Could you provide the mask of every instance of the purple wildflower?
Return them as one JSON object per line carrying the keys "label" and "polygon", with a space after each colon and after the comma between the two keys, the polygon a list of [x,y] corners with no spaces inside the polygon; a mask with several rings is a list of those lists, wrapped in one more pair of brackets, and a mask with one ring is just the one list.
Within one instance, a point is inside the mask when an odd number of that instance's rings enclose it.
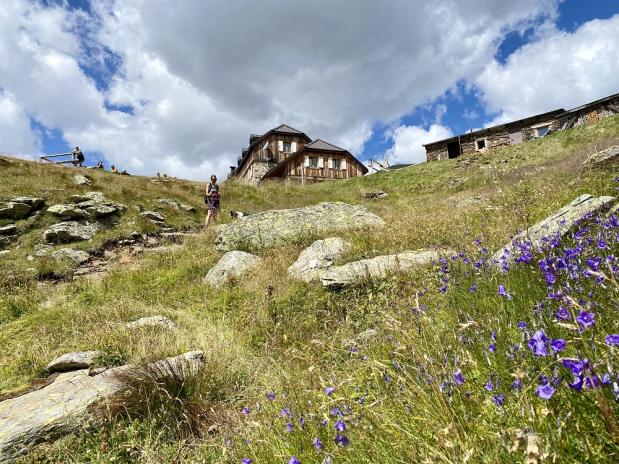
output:
{"label": "purple wildflower", "polygon": [[287,424],[286,422],[285,428],[287,432],[292,432],[294,429],[294,424],[290,422],[288,422]]}
{"label": "purple wildflower", "polygon": [[338,434],[335,438],[335,442],[336,444],[341,446],[346,447],[348,446],[350,442],[348,438],[344,435],[342,435]]}
{"label": "purple wildflower", "polygon": [[581,310],[579,314],[576,318],[576,320],[581,326],[583,330],[595,324],[595,314]]}
{"label": "purple wildflower", "polygon": [[619,345],[619,334],[610,334],[605,337],[605,342],[610,346],[615,346]]}
{"label": "purple wildflower", "polygon": [[504,287],[504,285],[499,285],[498,288],[498,295],[505,297],[508,299],[511,299],[511,297]]}
{"label": "purple wildflower", "polygon": [[317,450],[321,450],[324,448],[324,444],[323,443],[318,437],[314,437],[312,441],[313,445]]}
{"label": "purple wildflower", "polygon": [[562,360],[562,365],[569,370],[576,376],[580,375],[583,371],[588,363],[588,360],[581,361],[577,359],[566,358]]}
{"label": "purple wildflower", "polygon": [[553,395],[555,391],[555,390],[550,384],[546,383],[546,384],[538,386],[537,389],[537,393],[539,397],[545,400],[549,400]]}
{"label": "purple wildflower", "polygon": [[493,353],[496,352],[497,348],[497,345],[493,343],[488,346],[488,350]]}
{"label": "purple wildflower", "polygon": [[277,395],[273,392],[268,392],[266,395],[269,400],[271,401],[275,400],[276,396]]}
{"label": "purple wildflower", "polygon": [[336,389],[335,387],[330,386],[325,388],[325,393],[327,396],[331,396]]}
{"label": "purple wildflower", "polygon": [[502,406],[505,400],[505,395],[503,394],[499,394],[497,395],[492,397],[492,400],[494,404],[498,407]]}
{"label": "purple wildflower", "polygon": [[252,464],[252,459],[248,458],[243,458],[241,462],[243,464]]}
{"label": "purple wildflower", "polygon": [[543,329],[539,329],[541,330],[536,331],[532,338],[528,341],[528,347],[533,351],[536,356],[547,356],[547,351],[546,346],[547,338]]}
{"label": "purple wildflower", "polygon": [[344,432],[346,429],[346,424],[340,419],[335,423],[334,427],[337,432]]}
{"label": "purple wildflower", "polygon": [[607,246],[606,242],[602,239],[600,239],[597,245],[599,249],[605,249]]}
{"label": "purple wildflower", "polygon": [[286,417],[290,415],[290,412],[288,408],[285,408],[281,410],[281,413],[282,417]]}
{"label": "purple wildflower", "polygon": [[556,353],[562,352],[565,349],[566,343],[564,339],[552,339],[550,343],[552,350]]}
{"label": "purple wildflower", "polygon": [[460,385],[464,383],[465,381],[464,375],[462,373],[460,369],[459,369],[453,374],[453,378],[456,385]]}
{"label": "purple wildflower", "polygon": [[523,329],[525,329],[527,326],[528,325],[524,322],[519,322],[518,324],[518,328]]}
{"label": "purple wildflower", "polygon": [[247,407],[243,407],[241,412],[246,415],[250,413],[250,409]]}
{"label": "purple wildflower", "polygon": [[494,387],[494,385],[492,381],[492,379],[488,379],[488,380],[485,385],[485,389],[488,391],[492,391]]}
{"label": "purple wildflower", "polygon": [[520,378],[516,378],[512,384],[512,388],[515,390],[520,390],[522,387],[522,382]]}
{"label": "purple wildflower", "polygon": [[556,318],[561,321],[568,320],[571,318],[570,314],[566,307],[562,306],[557,310],[556,314]]}
{"label": "purple wildflower", "polygon": [[569,387],[579,392],[582,390],[583,384],[583,380],[582,376],[576,376],[573,381],[573,382],[569,384]]}
{"label": "purple wildflower", "polygon": [[301,464],[301,462],[296,456],[292,456],[288,462],[288,464]]}

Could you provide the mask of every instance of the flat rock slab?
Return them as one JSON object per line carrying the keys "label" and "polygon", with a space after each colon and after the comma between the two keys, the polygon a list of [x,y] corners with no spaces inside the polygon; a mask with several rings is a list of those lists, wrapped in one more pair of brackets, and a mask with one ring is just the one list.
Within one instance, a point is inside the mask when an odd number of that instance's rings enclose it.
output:
{"label": "flat rock slab", "polygon": [[230,251],[222,256],[220,260],[209,270],[203,282],[216,288],[223,285],[229,278],[239,276],[260,262],[260,258],[247,252],[239,251]]}
{"label": "flat rock slab", "polygon": [[237,249],[258,249],[294,241],[311,234],[335,232],[340,232],[367,227],[384,226],[384,221],[376,215],[368,211],[364,206],[347,204],[340,202],[326,202],[310,206],[292,209],[270,210],[249,215],[222,227],[215,242],[216,249],[223,251],[229,251]]}
{"label": "flat rock slab", "polygon": [[192,206],[183,203],[176,200],[166,198],[162,198],[157,200],[159,204],[166,206],[170,206],[171,207],[178,210],[181,209],[188,212],[195,212],[196,208]]}
{"label": "flat rock slab", "polygon": [[333,261],[351,249],[350,243],[338,237],[331,237],[323,240],[317,240],[310,246],[302,251],[296,261],[288,268],[288,275],[292,278],[302,280],[309,283],[313,281],[319,281],[325,271],[333,265]]}
{"label": "flat rock slab", "polygon": [[165,217],[160,213],[152,211],[147,210],[140,213],[140,217],[141,216],[152,221],[153,222],[157,223],[161,223],[165,221]]}
{"label": "flat rock slab", "polygon": [[47,212],[55,216],[66,220],[83,219],[88,215],[85,211],[73,204],[56,204],[51,206],[47,210]]}
{"label": "flat rock slab", "polygon": [[46,367],[46,369],[49,373],[73,371],[76,370],[89,368],[94,364],[96,360],[102,353],[98,351],[86,351],[82,352],[73,352],[64,354],[50,362]]}
{"label": "flat rock slab", "polygon": [[322,284],[326,287],[333,288],[341,288],[362,281],[367,278],[377,278],[384,277],[390,273],[403,272],[436,262],[442,257],[455,254],[448,250],[420,249],[420,250],[400,252],[396,254],[379,256],[369,259],[365,259],[330,268],[322,275],[321,280]]}
{"label": "flat rock slab", "polygon": [[176,325],[173,321],[166,317],[158,315],[154,315],[156,316],[144,317],[139,319],[135,321],[130,322],[126,324],[126,327],[130,329],[149,328],[160,328],[170,330],[176,329]]}
{"label": "flat rock slab", "polygon": [[63,248],[52,252],[51,257],[56,260],[68,259],[74,263],[80,265],[86,262],[90,259],[90,254],[82,250],[76,250],[68,248]]}
{"label": "flat rock slab", "polygon": [[0,218],[11,219],[22,219],[27,217],[32,211],[32,207],[24,203],[10,201],[8,202],[0,203]]}
{"label": "flat rock slab", "polygon": [[538,249],[544,245],[546,239],[550,237],[563,237],[573,228],[577,221],[581,220],[585,215],[602,211],[611,207],[616,198],[610,196],[594,197],[588,194],[585,194],[578,197],[570,203],[557,211],[557,212],[515,236],[510,243],[506,245],[495,253],[492,258],[492,263],[510,262],[517,257],[515,253],[518,243],[530,242],[534,249]]}
{"label": "flat rock slab", "polygon": [[0,236],[15,235],[17,232],[17,228],[14,224],[10,224],[5,226],[0,227]]}
{"label": "flat rock slab", "polygon": [[[123,390],[122,384],[116,380],[116,374],[130,368],[130,366],[120,366],[91,377],[86,369],[59,375],[52,384],[19,397],[0,402],[0,464],[14,462],[18,457],[26,454],[37,444],[54,440],[70,434],[90,429],[101,421],[91,406],[103,403],[107,399]],[[164,369],[170,365],[181,363],[191,368],[200,368],[203,364],[203,352],[195,351],[154,363]]]}
{"label": "flat rock slab", "polygon": [[80,174],[76,174],[73,178],[73,182],[77,185],[84,186],[90,186],[92,183],[91,179],[85,176]]}
{"label": "flat rock slab", "polygon": [[55,224],[51,226],[43,232],[43,240],[49,243],[66,243],[91,239],[102,227],[100,224],[96,223],[88,224],[84,224],[74,221],[68,221]]}
{"label": "flat rock slab", "polygon": [[594,154],[586,160],[583,164],[588,165],[592,165],[596,166],[619,162],[619,146],[614,146]]}

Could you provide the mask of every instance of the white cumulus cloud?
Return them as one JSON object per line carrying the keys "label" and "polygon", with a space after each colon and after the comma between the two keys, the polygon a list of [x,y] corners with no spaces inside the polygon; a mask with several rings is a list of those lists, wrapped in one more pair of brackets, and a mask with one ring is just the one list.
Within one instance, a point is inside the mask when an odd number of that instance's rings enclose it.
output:
{"label": "white cumulus cloud", "polygon": [[390,164],[403,163],[419,163],[426,160],[425,150],[423,144],[432,142],[450,137],[452,133],[450,129],[440,124],[434,123],[427,130],[418,126],[408,126],[404,125],[396,128],[393,133],[393,146],[387,151],[386,155],[389,160]]}

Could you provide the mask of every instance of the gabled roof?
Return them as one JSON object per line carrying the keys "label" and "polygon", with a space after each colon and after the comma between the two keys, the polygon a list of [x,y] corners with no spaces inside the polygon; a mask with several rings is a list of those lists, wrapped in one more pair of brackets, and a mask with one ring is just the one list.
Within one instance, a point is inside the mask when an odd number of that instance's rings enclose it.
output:
{"label": "gabled roof", "polygon": [[615,99],[619,99],[619,93],[614,94],[580,106],[569,110],[565,113],[574,113],[582,110],[587,108],[588,107],[593,106],[607,102]]}
{"label": "gabled roof", "polygon": [[305,145],[305,149],[325,150],[332,151],[338,151],[345,152],[346,150],[342,148],[336,146],[320,139],[317,140]]}
{"label": "gabled roof", "polygon": [[303,134],[303,132],[293,128],[285,124],[281,124],[281,125],[271,130],[270,132],[290,133],[293,134]]}

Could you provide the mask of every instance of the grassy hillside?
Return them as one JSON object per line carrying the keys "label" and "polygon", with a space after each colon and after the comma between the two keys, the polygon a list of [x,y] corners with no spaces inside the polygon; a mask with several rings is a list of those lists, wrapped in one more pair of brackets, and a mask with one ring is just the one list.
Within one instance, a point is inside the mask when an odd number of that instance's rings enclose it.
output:
{"label": "grassy hillside", "polygon": [[[288,279],[286,270],[307,243],[301,242],[262,252],[262,268],[216,291],[204,285],[201,280],[220,255],[213,250],[214,230],[186,240],[183,247],[169,252],[142,256],[128,267],[120,263],[101,280],[78,279],[61,283],[39,280],[27,258],[51,219],[44,215],[19,225],[25,229],[17,250],[0,257],[0,394],[22,389],[42,374],[46,363],[63,352],[97,349],[105,353],[99,363],[108,365],[149,360],[193,349],[205,351],[207,369],[185,389],[188,399],[206,402],[205,433],[187,438],[183,416],[164,403],[150,413],[116,417],[96,432],[68,438],[39,449],[24,462],[222,462],[286,463],[295,455],[301,462],[374,463],[437,462],[524,462],[529,443],[529,462],[611,462],[618,459],[615,431],[619,409],[612,387],[618,376],[617,349],[605,342],[606,335],[619,333],[616,269],[617,225],[604,217],[560,246],[502,273],[474,264],[509,240],[512,235],[547,216],[582,193],[615,195],[618,168],[592,169],[580,165],[594,144],[619,138],[619,116],[590,126],[558,133],[533,142],[455,160],[424,164],[347,181],[305,186],[223,184],[223,221],[229,209],[250,212],[336,200],[364,204],[387,221],[386,229],[348,234],[354,247],[341,262],[397,251],[438,246],[454,249],[462,254],[436,266],[334,292]],[[149,179],[94,173],[93,189],[128,207],[120,225],[90,242],[74,245],[96,251],[134,230],[152,231],[152,225],[139,219],[137,205],[151,209],[156,198],[169,197],[197,206],[201,203],[200,185],[188,183],[153,184]],[[71,185],[72,170],[19,162],[0,168],[7,181],[0,186],[0,199],[25,194],[43,196],[49,205],[83,189]],[[123,323],[155,313],[170,317],[180,328],[174,332],[150,330],[128,332]],[[527,345],[540,329],[551,340],[565,340],[564,350],[536,356]],[[180,229],[199,225],[201,216],[166,211],[169,223]],[[589,359],[590,366],[577,372],[585,385],[579,392],[564,358]],[[555,266],[565,247],[580,250],[572,274]],[[391,194],[385,201],[361,200],[361,193],[381,189]],[[576,323],[579,312],[595,313],[595,325]],[[537,263],[542,257],[552,264],[554,283]],[[540,386],[554,389],[550,399],[540,398]],[[569,318],[557,320],[556,312],[565,305]],[[586,263],[599,258],[600,262],[594,270]],[[498,293],[501,284],[510,297]]]}

